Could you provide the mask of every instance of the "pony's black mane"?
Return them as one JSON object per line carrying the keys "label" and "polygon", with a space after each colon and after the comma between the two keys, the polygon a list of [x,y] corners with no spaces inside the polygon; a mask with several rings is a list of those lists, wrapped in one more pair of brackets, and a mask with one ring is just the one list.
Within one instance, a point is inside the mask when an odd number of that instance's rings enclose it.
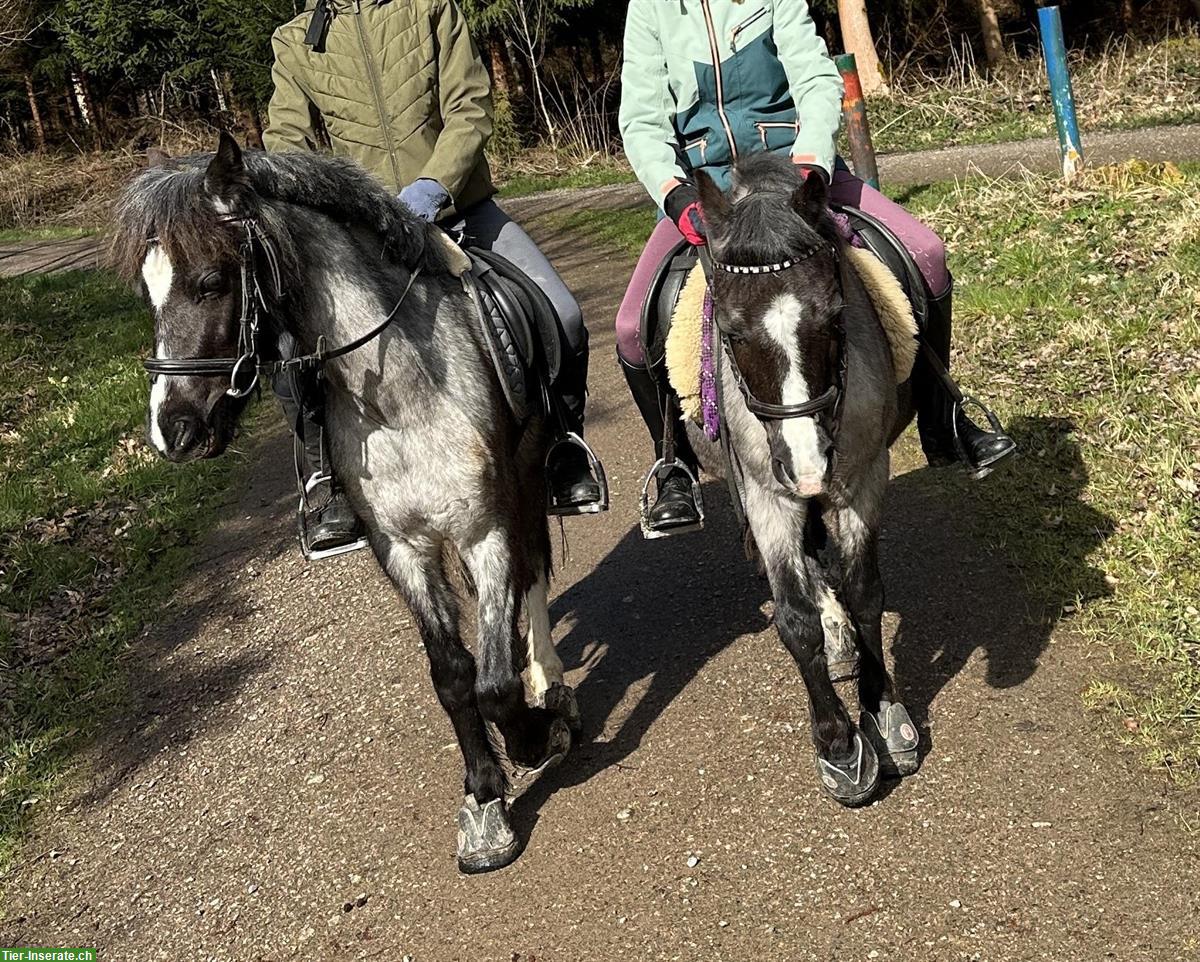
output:
{"label": "pony's black mane", "polygon": [[741,159],[733,169],[731,198],[734,208],[719,226],[724,255],[735,263],[760,264],[783,260],[823,238],[833,244],[839,243],[840,237],[825,205],[828,193],[820,191],[820,203],[807,207],[797,203],[801,186],[795,167],[789,158],[764,151]]}
{"label": "pony's black mane", "polygon": [[[281,205],[298,205],[350,226],[372,230],[383,239],[388,259],[409,268],[421,267],[426,273],[445,273],[445,263],[429,234],[431,229],[367,172],[350,160],[313,153],[271,153],[247,150],[243,155],[248,190],[245,195],[246,210],[237,210],[255,217],[277,248],[285,275],[296,269],[296,251]],[[152,238],[163,244],[170,258],[178,262],[197,257],[222,260],[236,257],[243,232],[223,221],[205,186],[205,172],[215,154],[205,153],[169,161],[141,172],[127,187],[115,209],[115,228],[112,249],[113,266],[127,279],[137,278]]]}

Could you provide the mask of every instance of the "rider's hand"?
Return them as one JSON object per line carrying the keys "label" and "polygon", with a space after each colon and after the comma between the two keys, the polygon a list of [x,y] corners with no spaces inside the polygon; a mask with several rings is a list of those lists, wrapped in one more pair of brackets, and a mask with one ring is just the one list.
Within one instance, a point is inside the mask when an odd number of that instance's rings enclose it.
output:
{"label": "rider's hand", "polygon": [[674,222],[685,239],[692,245],[698,247],[707,245],[707,233],[698,191],[692,184],[683,183],[673,189],[667,196],[664,202],[664,212]]}
{"label": "rider's hand", "polygon": [[796,172],[801,182],[805,181],[811,176],[818,176],[828,186],[830,182],[829,176],[824,169],[813,164],[793,158]]}
{"label": "rider's hand", "polygon": [[449,193],[437,180],[421,178],[403,188],[398,196],[400,201],[407,205],[417,216],[429,222],[435,221],[443,209],[451,199]]}

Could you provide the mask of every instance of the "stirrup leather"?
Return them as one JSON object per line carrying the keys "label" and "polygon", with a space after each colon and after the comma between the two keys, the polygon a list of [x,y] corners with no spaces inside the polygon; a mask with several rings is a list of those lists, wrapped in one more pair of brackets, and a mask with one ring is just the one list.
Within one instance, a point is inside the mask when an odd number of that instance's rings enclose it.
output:
{"label": "stirrup leather", "polygon": [[[706,515],[702,489],[697,475],[682,461],[674,460],[669,462],[664,458],[660,458],[649,471],[643,485],[640,504],[640,525],[644,540],[654,540],[703,529]],[[698,511],[699,518],[698,523],[671,527],[666,529],[654,529],[650,523],[650,512],[653,506],[650,497],[650,485],[661,477],[665,477],[671,469],[681,469],[691,482],[692,496]]]}
{"label": "stirrup leather", "polygon": [[610,506],[609,486],[603,465],[593,450],[578,432],[569,431],[552,443],[548,449],[544,467],[548,467],[556,450],[565,445],[572,445],[581,448],[586,455],[593,475],[600,489],[600,497],[597,501],[580,505],[558,505],[554,499],[554,493],[550,486],[547,487],[547,514],[551,516],[574,516],[607,512]]}

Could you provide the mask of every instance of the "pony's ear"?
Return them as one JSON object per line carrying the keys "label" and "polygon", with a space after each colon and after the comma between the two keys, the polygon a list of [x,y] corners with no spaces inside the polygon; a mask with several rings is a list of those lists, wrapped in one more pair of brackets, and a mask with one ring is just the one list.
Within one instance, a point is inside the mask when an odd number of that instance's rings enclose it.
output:
{"label": "pony's ear", "polygon": [[708,226],[719,229],[730,212],[730,201],[724,192],[720,189],[707,172],[699,170],[695,172],[695,181],[700,196],[701,204],[705,220]]}
{"label": "pony's ear", "polygon": [[206,171],[205,178],[205,188],[212,197],[231,207],[235,207],[242,194],[249,188],[249,181],[243,159],[243,154],[236,140],[228,133],[223,130],[217,150]]}
{"label": "pony's ear", "polygon": [[150,147],[147,151],[146,157],[148,167],[153,168],[166,167],[172,160],[171,155],[165,150],[155,147]]}
{"label": "pony's ear", "polygon": [[814,224],[819,221],[829,203],[829,189],[822,175],[814,171],[807,176],[802,185],[793,192],[792,201],[794,207],[808,223]]}

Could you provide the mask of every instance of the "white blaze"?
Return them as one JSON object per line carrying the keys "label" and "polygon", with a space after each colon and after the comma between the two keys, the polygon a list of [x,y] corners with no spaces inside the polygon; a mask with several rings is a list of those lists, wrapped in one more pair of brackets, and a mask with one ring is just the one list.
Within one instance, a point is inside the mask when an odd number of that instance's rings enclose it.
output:
{"label": "white blaze", "polygon": [[[763,318],[764,329],[786,354],[788,361],[788,371],[783,384],[781,402],[785,405],[799,404],[812,399],[810,388],[803,376],[797,334],[802,308],[797,298],[791,294],[782,294],[772,303]],[[826,471],[827,463],[819,442],[816,423],[812,417],[786,419],[781,422],[782,435],[791,453],[798,491],[802,494],[819,494]]]}
{"label": "white blaze", "polygon": [[[173,283],[173,267],[162,246],[156,245],[151,247],[143,266],[142,273],[151,302],[156,311],[160,312],[168,300]],[[151,443],[160,453],[167,454],[168,447],[160,421],[160,414],[167,398],[167,378],[160,376],[153,381],[150,397],[149,426]],[[161,344],[156,344],[156,357],[161,359],[166,356]]]}
{"label": "white blaze", "polygon": [[143,266],[142,273],[151,302],[156,311],[161,311],[168,300],[173,284],[173,267],[162,246],[156,245],[150,248]]}

